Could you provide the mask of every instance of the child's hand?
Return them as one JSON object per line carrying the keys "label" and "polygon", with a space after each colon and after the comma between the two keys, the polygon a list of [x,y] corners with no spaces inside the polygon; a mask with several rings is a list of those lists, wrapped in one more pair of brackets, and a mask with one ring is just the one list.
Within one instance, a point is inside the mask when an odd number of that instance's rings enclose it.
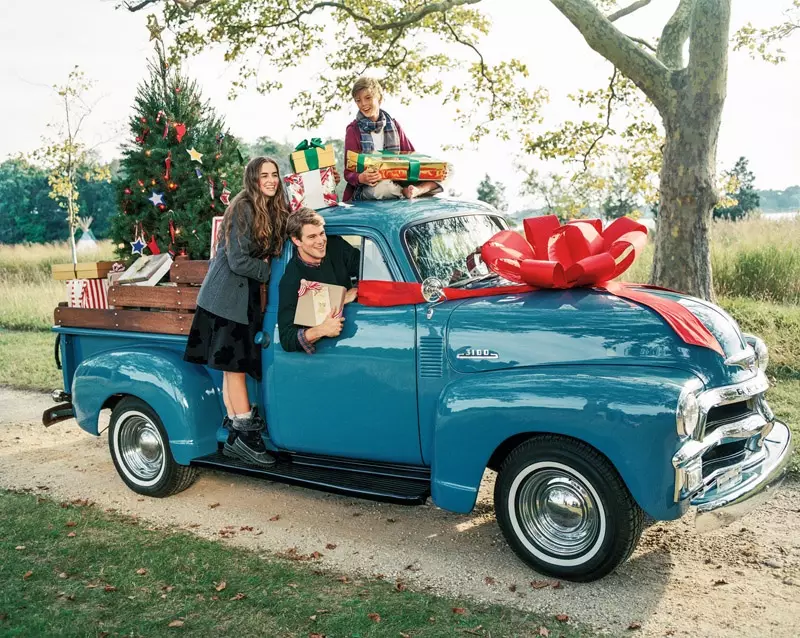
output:
{"label": "child's hand", "polygon": [[360,173],[358,178],[360,183],[369,186],[375,186],[381,179],[380,172],[373,166],[366,168],[362,173]]}

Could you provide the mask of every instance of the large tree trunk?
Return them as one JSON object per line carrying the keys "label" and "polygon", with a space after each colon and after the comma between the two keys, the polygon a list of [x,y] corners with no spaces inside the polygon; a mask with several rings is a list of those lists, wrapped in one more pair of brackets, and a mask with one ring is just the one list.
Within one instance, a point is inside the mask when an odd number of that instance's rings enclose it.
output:
{"label": "large tree trunk", "polygon": [[708,107],[702,115],[691,109],[681,109],[670,119],[665,119],[666,136],[660,180],[660,201],[651,281],[657,285],[679,290],[709,300],[714,298],[710,256],[710,225],[713,209],[717,201],[715,186],[715,155],[719,125],[720,109]]}

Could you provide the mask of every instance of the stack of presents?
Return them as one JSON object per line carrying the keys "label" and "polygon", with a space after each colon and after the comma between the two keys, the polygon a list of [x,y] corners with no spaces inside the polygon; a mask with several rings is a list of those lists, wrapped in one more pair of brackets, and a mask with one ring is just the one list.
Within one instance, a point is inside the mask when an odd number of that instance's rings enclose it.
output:
{"label": "stack of presents", "polygon": [[[284,177],[284,186],[288,194],[291,210],[295,211],[302,207],[317,209],[338,205],[338,200],[333,170],[336,160],[332,144],[323,145],[319,138],[313,138],[309,141],[303,140],[289,157],[294,173]],[[360,173],[372,166],[377,168],[383,180],[407,183],[413,183],[426,181],[441,182],[447,178],[450,169],[446,162],[418,153],[393,153],[389,152],[357,153],[349,150],[345,159],[345,169],[355,171]]]}

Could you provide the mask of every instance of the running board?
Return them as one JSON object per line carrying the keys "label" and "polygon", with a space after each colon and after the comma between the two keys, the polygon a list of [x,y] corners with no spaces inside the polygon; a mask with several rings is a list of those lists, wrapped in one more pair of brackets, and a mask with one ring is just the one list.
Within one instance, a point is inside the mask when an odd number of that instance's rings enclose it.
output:
{"label": "running board", "polygon": [[218,452],[192,460],[192,465],[245,474],[275,481],[341,494],[379,501],[408,505],[419,505],[424,503],[430,494],[430,470],[424,467],[379,463],[303,454],[280,454],[275,466],[267,468],[252,465]]}

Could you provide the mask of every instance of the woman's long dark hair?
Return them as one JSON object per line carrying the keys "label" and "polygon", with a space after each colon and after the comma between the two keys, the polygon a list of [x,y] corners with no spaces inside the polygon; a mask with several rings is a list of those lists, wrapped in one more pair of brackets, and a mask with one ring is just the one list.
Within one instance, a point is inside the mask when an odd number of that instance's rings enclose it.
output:
{"label": "woman's long dark hair", "polygon": [[[236,213],[246,203],[253,212],[251,231],[254,240],[259,249],[259,257],[271,256],[276,257],[280,255],[286,238],[286,223],[290,212],[286,200],[277,162],[273,159],[265,157],[256,157],[247,164],[243,180],[243,188],[231,201],[225,213],[219,232],[220,241],[228,242],[233,218],[238,217],[238,228],[241,233],[244,229],[244,218]],[[259,178],[262,166],[265,162],[272,164],[278,172],[278,186],[274,196],[268,197],[263,194],[259,186]]]}

